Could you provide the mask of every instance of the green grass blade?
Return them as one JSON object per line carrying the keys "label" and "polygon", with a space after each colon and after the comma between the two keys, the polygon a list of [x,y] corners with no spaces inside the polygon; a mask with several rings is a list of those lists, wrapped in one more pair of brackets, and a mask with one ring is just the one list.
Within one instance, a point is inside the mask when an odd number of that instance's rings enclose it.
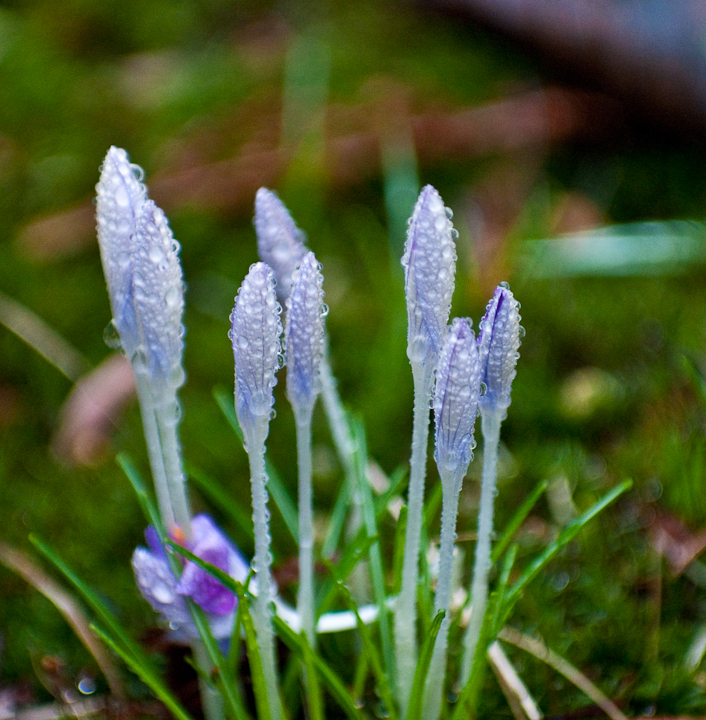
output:
{"label": "green grass blade", "polygon": [[36,535],[30,534],[29,539],[41,554],[45,556],[64,576],[77,590],[96,614],[105,624],[122,645],[123,650],[130,654],[141,666],[150,667],[150,662],[140,646],[131,639],[111,612],[99,598],[75,573],[52,548]]}
{"label": "green grass blade", "polygon": [[341,580],[345,581],[356,566],[369,552],[372,545],[378,541],[377,535],[369,539],[361,529],[354,543],[348,546],[344,555],[335,566],[325,558],[321,559],[330,571],[331,577],[324,586],[321,600],[317,605],[316,617],[319,617],[330,609],[339,592],[336,586],[336,581]]}
{"label": "green grass blade", "polygon": [[331,558],[335,551],[338,545],[345,521],[351,496],[350,483],[347,478],[341,485],[329,522],[321,553],[323,558]]}
{"label": "green grass blade", "polygon": [[123,659],[126,664],[152,691],[155,695],[167,708],[177,720],[193,720],[189,714],[161,680],[151,669],[143,664],[103,630],[94,624],[90,624],[91,629],[104,643]]}
{"label": "green grass blade", "polygon": [[218,673],[218,688],[228,704],[235,720],[247,720],[242,701],[236,689],[235,678],[231,676],[228,667],[213,635],[204,611],[191,599],[187,599],[192,618],[206,650],[210,661]]}
{"label": "green grass blade", "polygon": [[501,570],[497,588],[497,596],[491,624],[491,632],[493,639],[500,630],[499,624],[501,615],[501,611],[504,605],[511,571],[517,555],[518,549],[518,545],[513,545],[510,549],[505,557]]}
{"label": "green grass blade", "polygon": [[527,585],[542,569],[566,544],[570,542],[583,527],[598,514],[632,486],[632,480],[625,480],[607,494],[563,530],[560,534],[529,566],[512,587],[507,595],[506,605],[504,616],[507,616]]}
{"label": "green grass blade", "polygon": [[253,524],[250,512],[243,509],[221,485],[218,481],[189,463],[185,463],[185,472],[196,487],[216,506],[225,513],[228,517],[252,543],[253,535]]}
{"label": "green grass blade", "polygon": [[[366,473],[367,467],[367,446],[365,432],[363,425],[357,418],[349,417],[349,425],[352,429],[356,448],[354,455],[355,459],[357,479],[357,487],[361,497],[365,528],[369,537],[378,536],[377,519],[370,484],[367,479]],[[384,574],[379,542],[375,542],[370,548],[369,558],[375,601],[378,607],[378,620],[385,664],[391,677],[394,678],[394,658],[390,632],[385,589]]]}
{"label": "green grass blade", "polygon": [[310,720],[324,720],[322,696],[318,675],[314,660],[315,655],[307,639],[304,631],[301,631],[299,638],[306,675],[305,679],[308,715]]}
{"label": "green grass blade", "polygon": [[[265,467],[268,478],[267,488],[289,531],[294,541],[298,545],[299,538],[298,523],[298,512],[276,469],[265,455]],[[220,386],[213,389],[213,395],[219,407],[242,443],[243,435],[235,412],[233,395]]]}
{"label": "green grass blade", "polygon": [[524,521],[540,497],[545,491],[548,485],[548,480],[543,480],[538,483],[507,525],[492,551],[491,560],[493,564],[497,562],[503,554],[510,543],[515,533]]}
{"label": "green grass blade", "polygon": [[393,574],[394,582],[392,592],[393,595],[397,595],[401,591],[402,571],[404,559],[404,550],[407,515],[408,510],[407,505],[403,505],[400,510],[395,533],[393,560]]}
{"label": "green grass blade", "polygon": [[132,486],[147,522],[155,527],[159,531],[162,525],[160,517],[153,498],[149,491],[137,468],[127,453],[121,452],[116,457],[116,462],[126,475]]}
{"label": "green grass blade", "polygon": [[370,631],[360,617],[357,606],[351,595],[349,590],[340,579],[337,586],[349,610],[354,613],[359,634],[361,639],[363,650],[367,658],[367,663],[372,670],[377,682],[377,691],[386,708],[386,716],[392,720],[397,720],[396,705],[390,687],[388,675],[383,667],[380,655],[372,639]]}
{"label": "green grass blade", "polygon": [[407,715],[408,718],[420,718],[422,715],[422,706],[425,683],[432,657],[435,643],[441,624],[445,615],[445,610],[440,610],[435,617],[431,624],[428,632],[423,643],[416,667]]}
{"label": "green grass blade", "polygon": [[[343,681],[337,675],[323,660],[318,654],[313,654],[313,661],[321,681],[348,717],[352,720],[363,720],[363,716],[355,704]],[[299,636],[279,617],[275,615],[273,622],[278,635],[289,648],[301,657],[303,652]]]}

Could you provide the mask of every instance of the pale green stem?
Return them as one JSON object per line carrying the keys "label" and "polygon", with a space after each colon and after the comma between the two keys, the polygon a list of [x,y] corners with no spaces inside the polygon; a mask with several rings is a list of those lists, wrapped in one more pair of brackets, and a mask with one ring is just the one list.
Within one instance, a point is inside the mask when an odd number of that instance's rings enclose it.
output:
{"label": "pale green stem", "polygon": [[272,583],[270,573],[271,558],[270,553],[270,536],[268,527],[266,478],[264,458],[265,448],[264,439],[267,434],[269,415],[262,417],[259,435],[255,442],[246,442],[250,465],[255,547],[254,567],[255,567],[258,593],[253,617],[263,666],[263,670],[272,720],[281,720],[281,711],[275,664],[275,653],[270,604],[272,597]]}
{"label": "pale green stem", "polygon": [[419,567],[419,554],[423,509],[429,424],[429,405],[434,374],[419,363],[412,363],[414,386],[414,415],[408,498],[408,509],[403,562],[401,591],[395,604],[395,621],[394,625],[398,695],[402,720],[406,718],[417,660],[417,606],[416,602]]}
{"label": "pale green stem", "polygon": [[168,487],[175,520],[187,540],[191,537],[190,511],[186,491],[177,431],[179,408],[175,393],[155,410],[159,431]]}
{"label": "pale green stem", "polygon": [[492,410],[481,413],[481,424],[484,441],[483,452],[483,464],[481,494],[478,522],[478,534],[471,592],[472,611],[470,621],[464,639],[464,653],[461,672],[461,683],[465,684],[470,676],[478,643],[480,638],[487,603],[488,589],[488,578],[491,554],[491,538],[493,526],[494,498],[496,490],[498,450],[502,412]]}
{"label": "pale green stem", "polygon": [[436,639],[433,655],[426,682],[423,709],[422,720],[438,720],[440,714],[446,669],[448,634],[450,623],[450,606],[453,569],[453,556],[456,533],[456,524],[460,491],[465,471],[447,468],[442,466],[441,477],[443,490],[441,528],[441,538],[439,552],[439,567],[435,600],[435,615],[441,610],[447,611]]}
{"label": "pale green stem", "polygon": [[[224,717],[224,709],[223,696],[202,677],[199,677],[199,688],[203,712],[206,720],[222,720]],[[201,639],[197,639],[192,641],[191,645],[194,659],[201,670],[208,676],[211,666],[211,661]]]}
{"label": "pale green stem", "polygon": [[172,505],[162,451],[162,449],[150,382],[146,373],[133,365],[133,373],[135,378],[146,444],[161,518],[167,532],[172,532],[176,525],[175,515]]}
{"label": "pale green stem", "polygon": [[301,620],[301,625],[312,648],[315,647],[314,622],[313,551],[312,471],[311,456],[311,427],[312,409],[298,414],[296,425],[298,464],[299,548],[299,586],[297,607]]}

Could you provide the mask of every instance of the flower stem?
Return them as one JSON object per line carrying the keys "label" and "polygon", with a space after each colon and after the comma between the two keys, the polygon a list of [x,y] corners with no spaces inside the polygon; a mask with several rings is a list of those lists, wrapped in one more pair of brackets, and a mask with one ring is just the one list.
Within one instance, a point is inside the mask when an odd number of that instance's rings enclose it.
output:
{"label": "flower stem", "polygon": [[272,594],[272,584],[270,574],[270,536],[268,527],[266,477],[264,458],[265,448],[264,438],[267,434],[267,426],[269,422],[269,416],[264,416],[261,421],[262,425],[259,442],[248,443],[247,448],[250,463],[255,547],[254,565],[256,573],[258,595],[253,616],[261,656],[271,715],[274,720],[280,720],[281,712],[275,665],[274,642],[270,605]]}
{"label": "flower stem", "polygon": [[190,511],[186,492],[177,432],[179,408],[175,394],[166,402],[161,404],[156,410],[156,416],[159,432],[168,488],[176,523],[183,532],[185,539],[190,539],[191,535]]}
{"label": "flower stem", "polygon": [[414,414],[407,520],[403,562],[401,590],[395,605],[395,641],[400,717],[405,720],[417,661],[417,611],[416,602],[419,565],[419,553],[423,508],[429,424],[429,406],[433,376],[421,363],[412,363],[414,386]]}
{"label": "flower stem", "polygon": [[453,566],[453,558],[459,497],[464,472],[444,469],[441,474],[443,492],[441,526],[441,537],[439,553],[439,568],[435,601],[435,614],[442,610],[447,611],[436,639],[433,655],[426,682],[422,720],[438,720],[440,714],[445,675],[449,626],[450,622],[449,612]]}
{"label": "flower stem", "polygon": [[312,413],[308,412],[306,417],[297,417],[296,427],[298,462],[299,549],[299,586],[297,607],[301,620],[301,625],[312,648],[315,646],[314,623],[313,558],[313,525],[312,492],[311,437],[311,419]]}
{"label": "flower stem", "polygon": [[471,594],[472,610],[470,621],[464,639],[465,646],[461,674],[461,683],[465,684],[470,676],[478,642],[480,638],[487,602],[488,590],[488,575],[490,567],[491,547],[491,537],[493,525],[494,499],[496,489],[498,448],[502,413],[491,409],[481,413],[481,424],[484,441],[483,458],[483,467],[476,550]]}
{"label": "flower stem", "polygon": [[[223,696],[206,681],[203,677],[199,677],[199,690],[201,698],[201,703],[205,720],[223,720],[224,716],[224,711]],[[207,652],[201,639],[194,639],[191,644],[193,656],[199,668],[207,675],[212,664],[210,660]]]}
{"label": "flower stem", "polygon": [[162,451],[160,436],[149,379],[146,373],[133,365],[133,373],[135,378],[146,444],[161,518],[167,532],[171,532],[177,526],[171,500]]}

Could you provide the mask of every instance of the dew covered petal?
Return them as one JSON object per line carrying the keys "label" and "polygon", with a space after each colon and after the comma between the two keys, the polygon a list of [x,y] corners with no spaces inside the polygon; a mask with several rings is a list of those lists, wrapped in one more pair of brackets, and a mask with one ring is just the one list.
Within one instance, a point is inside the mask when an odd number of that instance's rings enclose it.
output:
{"label": "dew covered petal", "polygon": [[283,203],[275,193],[265,188],[260,188],[256,194],[254,223],[256,231],[259,257],[272,269],[277,283],[276,288],[279,301],[284,303],[290,294],[293,281],[293,273],[300,264],[307,252],[305,235],[297,226]]}
{"label": "dew covered petal", "polygon": [[319,367],[323,351],[325,306],[323,302],[324,295],[322,286],[323,280],[318,263],[313,252],[309,252],[303,260],[299,269],[294,273],[292,291],[287,301],[287,309],[285,333],[287,376],[287,394],[296,415],[310,413],[319,390]]}
{"label": "dew covered petal", "polygon": [[449,215],[439,194],[430,184],[421,190],[410,221],[402,264],[405,270],[405,286],[408,316],[408,356],[413,363],[436,362],[445,337],[454,287],[456,253],[453,228]]}

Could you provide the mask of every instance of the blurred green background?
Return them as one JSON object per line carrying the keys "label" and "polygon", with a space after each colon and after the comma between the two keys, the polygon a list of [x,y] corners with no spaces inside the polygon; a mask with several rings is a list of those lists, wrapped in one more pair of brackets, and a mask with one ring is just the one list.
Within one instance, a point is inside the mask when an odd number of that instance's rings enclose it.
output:
{"label": "blurred green background", "polygon": [[[62,409],[76,377],[109,357],[102,333],[111,316],[94,233],[91,197],[107,147],[123,146],[144,170],[151,195],[164,207],[179,242],[187,293],[182,439],[186,460],[217,480],[247,509],[250,495],[246,457],[212,397],[213,387],[233,388],[232,355],[226,335],[234,294],[256,254],[251,205],[259,185],[278,190],[323,264],[332,359],[344,401],[365,420],[371,456],[387,474],[408,461],[413,413],[400,259],[407,219],[421,184],[433,183],[454,213],[459,255],[453,314],[479,319],[496,283],[507,279],[520,302],[526,335],[504,435],[496,524],[500,528],[540,479],[552,487],[520,532],[521,558],[533,555],[565,524],[626,476],[636,481],[632,491],[579,536],[536,582],[510,623],[539,637],[590,676],[628,715],[704,713],[706,674],[686,661],[687,651],[706,625],[706,571],[697,560],[677,569],[659,554],[667,546],[695,556],[706,521],[704,461],[706,310],[705,154],[703,140],[642,122],[628,111],[616,116],[612,99],[554,84],[550,68],[486,29],[412,5],[355,0],[267,3],[214,0],[31,1],[0,2],[0,430],[0,540],[35,556],[26,536],[33,531],[50,541],[139,638],[156,619],[134,587],[129,559],[145,528],[133,491],[112,458],[125,449],[147,474],[138,408],[132,403],[108,425],[107,446],[78,463],[74,446],[56,442],[67,421]],[[51,700],[43,658],[59,658],[68,685],[94,665],[54,607],[20,577],[0,565],[0,687],[31,703]],[[590,702],[557,674],[520,652],[507,650],[547,715],[571,713]],[[73,346],[75,376],[70,380],[9,328],[18,318],[16,301]],[[342,478],[321,411],[317,409],[314,440],[316,505],[323,528]],[[286,485],[295,492],[294,431],[281,377],[268,447]],[[471,556],[480,463],[477,457],[464,487],[459,524],[460,546]],[[294,554],[278,513],[273,509],[274,564],[283,566]],[[486,716],[512,716],[490,675],[481,708]],[[194,508],[212,511],[248,553],[250,541],[194,491]],[[578,235],[604,225],[617,226],[601,235]],[[386,543],[395,531],[391,522],[382,530]],[[428,486],[439,477],[430,461]],[[574,239],[541,242],[567,233]],[[26,334],[35,322],[19,319]]]}

